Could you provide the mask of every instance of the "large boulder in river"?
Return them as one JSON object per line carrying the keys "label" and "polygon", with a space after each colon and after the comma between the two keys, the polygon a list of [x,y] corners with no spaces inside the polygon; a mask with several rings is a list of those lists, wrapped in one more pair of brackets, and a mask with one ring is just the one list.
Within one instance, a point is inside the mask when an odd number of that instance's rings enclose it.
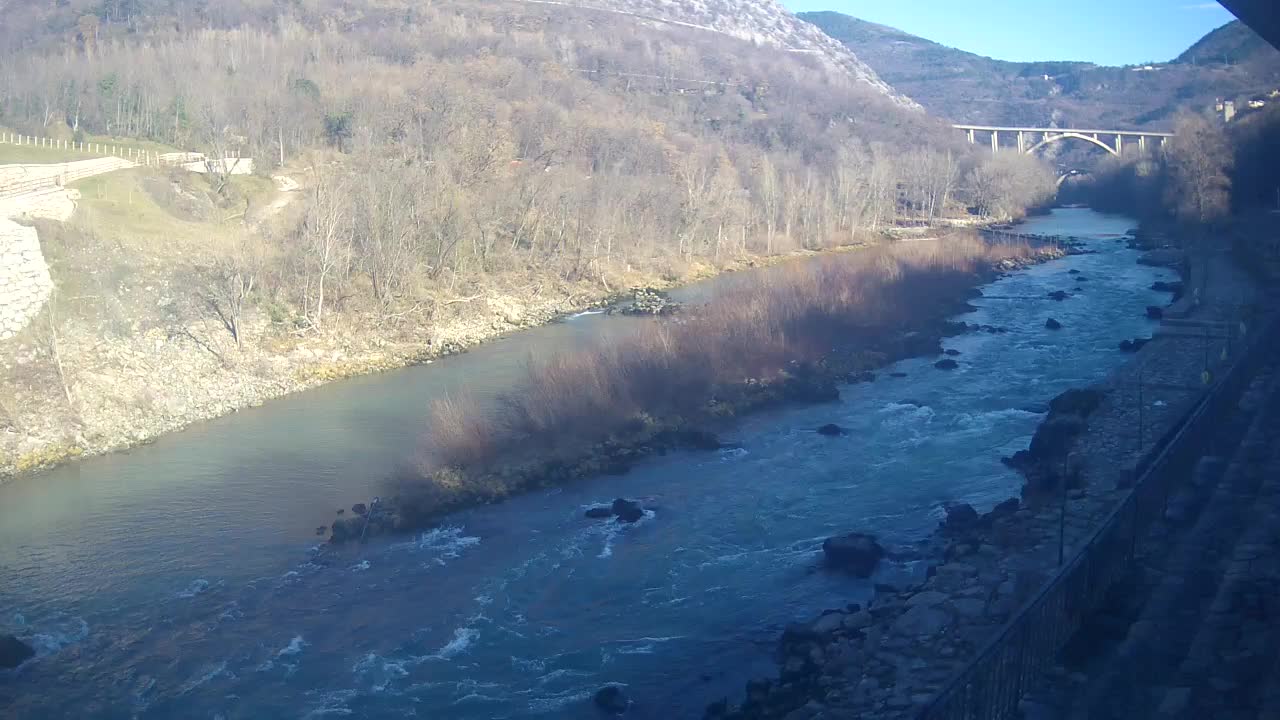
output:
{"label": "large boulder in river", "polygon": [[614,515],[612,508],[607,506],[599,506],[587,509],[584,514],[586,518],[597,519],[603,519],[612,518]]}
{"label": "large boulder in river", "polygon": [[1163,318],[1164,310],[1158,306],[1146,306],[1146,316],[1149,318],[1158,320]]}
{"label": "large boulder in river", "polygon": [[1101,390],[1089,388],[1071,389],[1064,392],[1052,399],[1049,404],[1050,414],[1066,414],[1087,417],[1098,407],[1104,396]]}
{"label": "large boulder in river", "polygon": [[1049,298],[1060,302],[1065,300],[1069,295],[1065,291],[1059,290],[1048,293]]}
{"label": "large boulder in river", "polygon": [[967,533],[979,525],[981,519],[976,510],[969,503],[946,503],[944,507],[946,517],[942,524],[944,531],[953,535]]}
{"label": "large boulder in river", "polygon": [[1184,284],[1180,281],[1156,281],[1151,286],[1151,290],[1158,291],[1169,292],[1174,294],[1175,300],[1183,294],[1184,290]]}
{"label": "large boulder in river", "polygon": [[1045,325],[1046,328],[1052,330],[1057,330],[1062,328],[1061,323],[1054,318],[1051,317],[1046,320]]}
{"label": "large boulder in river", "polygon": [[24,642],[11,635],[0,635],[0,669],[10,669],[18,666],[35,655],[35,650]]}
{"label": "large boulder in river", "polygon": [[883,547],[879,544],[874,536],[862,533],[850,533],[845,535],[832,537],[825,540],[822,547],[826,564],[831,567],[849,572],[858,577],[865,578],[869,577],[885,554]]}
{"label": "large boulder in river", "polygon": [[827,424],[818,428],[816,432],[821,435],[832,437],[844,436],[846,433],[845,429],[835,424]]}
{"label": "large boulder in river", "polygon": [[622,498],[618,498],[613,501],[611,508],[613,514],[617,516],[620,521],[626,523],[633,523],[639,520],[643,517],[644,513],[643,507],[637,502]]}
{"label": "large boulder in river", "polygon": [[1072,415],[1056,415],[1048,418],[1037,429],[1030,443],[1030,451],[1033,458],[1042,459],[1060,457],[1069,450],[1075,439],[1085,428],[1085,422],[1080,416]]}
{"label": "large boulder in river", "polygon": [[602,688],[595,693],[593,701],[598,708],[610,714],[619,715],[625,713],[631,703],[620,687],[611,685]]}
{"label": "large boulder in river", "polygon": [[330,542],[336,544],[359,540],[363,534],[367,520],[363,517],[354,516],[335,519],[330,529]]}
{"label": "large boulder in river", "polygon": [[950,358],[944,358],[934,363],[935,367],[942,370],[953,370],[959,367],[958,362]]}

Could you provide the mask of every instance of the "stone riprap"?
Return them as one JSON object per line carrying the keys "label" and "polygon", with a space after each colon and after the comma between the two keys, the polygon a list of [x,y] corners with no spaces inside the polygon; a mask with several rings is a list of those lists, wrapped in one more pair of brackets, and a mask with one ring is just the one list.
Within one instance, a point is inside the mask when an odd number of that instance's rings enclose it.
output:
{"label": "stone riprap", "polygon": [[115,157],[44,165],[0,165],[0,342],[14,337],[36,317],[53,291],[53,282],[35,229],[18,223],[14,219],[46,218],[62,221],[68,220],[74,210],[75,191],[63,188],[66,182],[133,166],[131,162]]}
{"label": "stone riprap", "polygon": [[0,218],[0,341],[9,339],[25,328],[39,312],[52,293],[53,283],[34,228],[22,226],[10,220]]}

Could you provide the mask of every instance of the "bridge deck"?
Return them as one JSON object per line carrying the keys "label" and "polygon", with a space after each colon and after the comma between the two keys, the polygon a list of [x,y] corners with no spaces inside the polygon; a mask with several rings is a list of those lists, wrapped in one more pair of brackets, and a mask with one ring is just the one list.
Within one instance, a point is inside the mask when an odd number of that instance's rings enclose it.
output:
{"label": "bridge deck", "polygon": [[1063,128],[1013,127],[990,126],[955,124],[954,128],[964,130],[1011,132],[1056,133],[1076,133],[1088,135],[1110,135],[1158,137],[1174,137],[1174,133],[1159,131],[1135,130],[1106,130]]}

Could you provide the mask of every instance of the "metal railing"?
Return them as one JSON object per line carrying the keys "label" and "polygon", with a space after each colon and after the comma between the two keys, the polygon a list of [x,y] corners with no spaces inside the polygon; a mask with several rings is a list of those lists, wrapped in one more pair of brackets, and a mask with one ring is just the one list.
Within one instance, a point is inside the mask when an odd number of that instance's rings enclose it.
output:
{"label": "metal railing", "polygon": [[1133,489],[1073,558],[1069,560],[1029,603],[1025,604],[931,702],[916,715],[921,720],[1002,720],[1019,717],[1018,703],[1056,659],[1067,641],[1079,630],[1085,617],[1100,606],[1113,583],[1129,574],[1146,529],[1164,513],[1171,490],[1189,477],[1219,425],[1219,419],[1232,408],[1265,360],[1280,328],[1280,318],[1272,317],[1236,358],[1230,367],[1193,408],[1138,463]]}

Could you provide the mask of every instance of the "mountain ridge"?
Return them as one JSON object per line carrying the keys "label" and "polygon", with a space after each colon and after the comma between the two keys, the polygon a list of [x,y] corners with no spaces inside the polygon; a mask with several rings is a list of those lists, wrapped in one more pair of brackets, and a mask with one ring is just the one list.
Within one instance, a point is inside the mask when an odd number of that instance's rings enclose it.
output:
{"label": "mountain ridge", "polygon": [[849,46],[890,85],[919,102],[928,112],[957,122],[978,124],[1107,126],[1125,129],[1154,129],[1167,127],[1178,110],[1189,107],[1211,108],[1217,99],[1238,99],[1237,107],[1280,86],[1280,53],[1237,20],[1215,29],[1175,59],[1160,64],[1114,67],[1075,61],[1016,62],[995,59],[948,47],[897,29],[834,12],[799,13],[799,17]]}

